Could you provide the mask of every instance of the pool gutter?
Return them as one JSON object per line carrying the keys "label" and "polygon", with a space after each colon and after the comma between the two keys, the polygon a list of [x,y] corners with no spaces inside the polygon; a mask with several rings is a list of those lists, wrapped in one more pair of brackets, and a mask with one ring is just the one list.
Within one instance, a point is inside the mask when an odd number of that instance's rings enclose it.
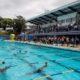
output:
{"label": "pool gutter", "polygon": [[[80,49],[71,47],[61,46],[59,44],[59,46],[47,44],[37,43],[26,41],[15,41],[13,42],[23,43],[27,44],[26,43],[28,44],[40,46],[47,47],[55,48],[67,50],[73,51],[77,51],[80,52]],[[7,40],[4,41],[12,42],[13,41]]]}

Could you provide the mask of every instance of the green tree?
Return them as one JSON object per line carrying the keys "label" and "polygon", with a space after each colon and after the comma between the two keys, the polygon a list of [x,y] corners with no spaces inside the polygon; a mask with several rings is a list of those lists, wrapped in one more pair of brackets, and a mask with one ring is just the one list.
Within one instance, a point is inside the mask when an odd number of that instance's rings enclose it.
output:
{"label": "green tree", "polygon": [[14,30],[16,34],[20,34],[21,32],[25,30],[26,25],[26,21],[24,17],[20,16],[17,16],[15,20],[14,18]]}
{"label": "green tree", "polygon": [[12,27],[13,21],[12,19],[8,18],[3,18],[1,21],[1,25],[3,28],[4,31],[6,28],[7,27]]}
{"label": "green tree", "polygon": [[0,29],[2,26],[2,21],[3,19],[0,15]]}

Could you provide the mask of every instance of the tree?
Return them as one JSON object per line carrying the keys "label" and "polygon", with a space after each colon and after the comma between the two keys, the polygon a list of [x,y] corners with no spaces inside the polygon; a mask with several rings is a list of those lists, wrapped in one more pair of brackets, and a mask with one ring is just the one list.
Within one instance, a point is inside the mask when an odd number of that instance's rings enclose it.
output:
{"label": "tree", "polygon": [[26,25],[26,21],[24,17],[20,16],[17,16],[16,20],[15,18],[14,21],[14,30],[16,34],[20,34],[21,32],[25,30]]}
{"label": "tree", "polygon": [[26,26],[26,22],[25,18],[21,16],[18,16],[14,19],[8,18],[4,18],[0,17],[0,27],[2,27],[4,31],[5,29],[6,31],[6,27],[13,27],[15,33],[18,34],[19,34],[24,31]]}
{"label": "tree", "polygon": [[0,29],[2,26],[2,21],[3,19],[0,15]]}
{"label": "tree", "polygon": [[3,18],[1,21],[1,25],[4,31],[6,28],[7,27],[12,27],[13,21],[12,19],[8,18]]}

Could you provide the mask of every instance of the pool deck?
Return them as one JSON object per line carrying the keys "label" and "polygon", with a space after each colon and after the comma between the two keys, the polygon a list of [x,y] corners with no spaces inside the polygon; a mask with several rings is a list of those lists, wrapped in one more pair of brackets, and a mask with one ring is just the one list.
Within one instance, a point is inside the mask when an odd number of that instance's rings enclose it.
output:
{"label": "pool deck", "polygon": [[4,41],[13,42],[18,42],[23,43],[27,44],[25,43],[35,45],[48,47],[55,48],[63,49],[75,51],[80,51],[80,46],[76,48],[76,47],[63,46],[59,45],[57,45],[53,44],[55,45],[45,44],[38,42],[36,43],[32,41],[31,42],[27,41],[14,41],[6,40]]}

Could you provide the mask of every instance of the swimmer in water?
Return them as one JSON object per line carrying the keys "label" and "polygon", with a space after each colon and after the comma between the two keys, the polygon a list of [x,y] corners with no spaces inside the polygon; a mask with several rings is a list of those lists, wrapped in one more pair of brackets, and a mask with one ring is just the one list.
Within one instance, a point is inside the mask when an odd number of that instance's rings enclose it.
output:
{"label": "swimmer in water", "polygon": [[45,65],[44,65],[35,71],[34,73],[38,73],[42,72],[43,69],[49,65],[47,64],[49,63],[45,62]]}
{"label": "swimmer in water", "polygon": [[5,64],[5,62],[3,61],[1,61],[0,64]]}
{"label": "swimmer in water", "polygon": [[4,72],[12,66],[7,66],[9,67],[1,68],[0,69],[0,73],[3,73]]}
{"label": "swimmer in water", "polygon": [[46,61],[45,64],[41,67],[37,69],[37,70],[32,73],[28,73],[25,75],[31,75],[37,73],[41,73],[45,67],[46,68],[48,65],[48,63]]}
{"label": "swimmer in water", "polygon": [[[4,68],[0,68],[0,73],[2,73],[6,71],[8,69],[14,66],[8,66]],[[5,64],[4,60],[2,63],[3,64]]]}
{"label": "swimmer in water", "polygon": [[5,64],[4,60],[2,63],[3,64]]}

